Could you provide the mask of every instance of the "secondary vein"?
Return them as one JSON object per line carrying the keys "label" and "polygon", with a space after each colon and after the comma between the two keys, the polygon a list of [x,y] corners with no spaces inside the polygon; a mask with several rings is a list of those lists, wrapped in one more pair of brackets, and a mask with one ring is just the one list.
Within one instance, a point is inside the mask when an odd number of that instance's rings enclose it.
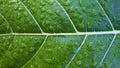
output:
{"label": "secondary vein", "polygon": [[102,6],[99,2],[98,0],[96,0],[96,1],[104,13],[110,24],[114,32],[115,29],[109,17],[106,12]]}
{"label": "secondary vein", "polygon": [[76,52],[73,56],[68,64],[67,64],[65,68],[69,68],[68,67],[74,59],[78,53],[85,42],[87,38],[88,35],[86,35],[83,41],[79,47]]}
{"label": "secondary vein", "polygon": [[25,5],[22,1],[19,0],[20,2],[24,7],[33,19],[38,27],[41,31],[43,34],[44,32],[40,26],[35,18],[30,11]]}
{"label": "secondary vein", "polygon": [[99,64],[97,68],[99,68],[99,67],[103,62],[107,55],[110,50],[111,47],[116,37],[116,34],[115,34],[111,42],[104,55]]}
{"label": "secondary vein", "polygon": [[75,31],[78,32],[78,31],[73,22],[69,15],[62,5],[56,0],[55,0],[57,3],[62,9],[63,10],[70,21]]}

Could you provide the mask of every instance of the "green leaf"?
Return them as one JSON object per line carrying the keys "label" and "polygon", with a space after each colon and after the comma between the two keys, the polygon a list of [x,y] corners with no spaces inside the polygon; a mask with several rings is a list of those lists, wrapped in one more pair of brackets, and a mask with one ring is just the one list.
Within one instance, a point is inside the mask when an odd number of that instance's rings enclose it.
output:
{"label": "green leaf", "polygon": [[119,65],[120,59],[120,7],[120,3],[119,5],[120,0],[91,0],[93,1],[85,0],[0,0],[0,68],[120,68],[120,63]]}

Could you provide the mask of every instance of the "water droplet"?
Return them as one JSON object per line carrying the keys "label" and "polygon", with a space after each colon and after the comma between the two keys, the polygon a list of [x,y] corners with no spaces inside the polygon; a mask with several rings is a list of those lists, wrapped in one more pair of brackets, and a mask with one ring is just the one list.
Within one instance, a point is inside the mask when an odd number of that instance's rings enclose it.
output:
{"label": "water droplet", "polygon": [[43,6],[45,6],[47,4],[43,1],[41,1],[40,5]]}
{"label": "water droplet", "polygon": [[73,12],[73,10],[70,6],[70,8],[68,8],[68,12],[71,13]]}
{"label": "water droplet", "polygon": [[97,45],[101,45],[102,44],[101,40],[97,40]]}
{"label": "water droplet", "polygon": [[82,1],[81,0],[77,0],[79,1],[79,5],[82,6]]}
{"label": "water droplet", "polygon": [[51,59],[46,59],[46,62],[50,64],[53,64],[53,60]]}
{"label": "water droplet", "polygon": [[52,49],[50,48],[46,50],[49,52],[52,52]]}
{"label": "water droplet", "polygon": [[109,40],[112,41],[113,37],[110,37]]}
{"label": "water droplet", "polygon": [[58,47],[58,50],[61,50],[61,47]]}
{"label": "water droplet", "polygon": [[93,50],[93,46],[92,45],[88,45],[87,48],[87,50]]}
{"label": "water droplet", "polygon": [[66,1],[66,3],[65,1],[63,5],[65,6],[69,6],[70,5],[69,0]]}
{"label": "water droplet", "polygon": [[20,52],[23,52],[23,49],[20,49]]}
{"label": "water droplet", "polygon": [[17,0],[10,0],[9,3],[9,4],[13,4],[17,2]]}
{"label": "water droplet", "polygon": [[117,39],[120,39],[120,35],[116,36],[119,38]]}
{"label": "water droplet", "polygon": [[82,7],[82,11],[85,12],[86,12],[86,11],[85,7]]}
{"label": "water droplet", "polygon": [[97,13],[100,15],[98,16],[104,17],[104,14],[101,12]]}
{"label": "water droplet", "polygon": [[30,65],[30,68],[34,68],[34,65]]}
{"label": "water droplet", "polygon": [[52,15],[52,14],[51,10],[47,10],[46,12],[51,15]]}
{"label": "water droplet", "polygon": [[50,0],[48,2],[49,5],[52,5],[54,2]]}
{"label": "water droplet", "polygon": [[44,19],[44,15],[41,15],[40,18],[43,19]]}
{"label": "water droplet", "polygon": [[81,61],[79,60],[80,61],[76,61],[76,63],[78,66],[81,65]]}
{"label": "water droplet", "polygon": [[20,26],[17,26],[17,30],[20,30],[21,29]]}
{"label": "water droplet", "polygon": [[18,8],[19,11],[23,11],[24,9],[21,7]]}
{"label": "water droplet", "polygon": [[106,28],[111,28],[111,26],[110,25],[106,25]]}
{"label": "water droplet", "polygon": [[104,51],[104,46],[102,46],[98,49],[102,51],[103,49]]}
{"label": "water droplet", "polygon": [[29,51],[32,52],[36,49],[34,47],[30,47]]}
{"label": "water droplet", "polygon": [[17,52],[13,52],[12,56],[16,58],[18,55],[18,53]]}
{"label": "water droplet", "polygon": [[41,10],[41,12],[45,12],[47,10],[43,7]]}

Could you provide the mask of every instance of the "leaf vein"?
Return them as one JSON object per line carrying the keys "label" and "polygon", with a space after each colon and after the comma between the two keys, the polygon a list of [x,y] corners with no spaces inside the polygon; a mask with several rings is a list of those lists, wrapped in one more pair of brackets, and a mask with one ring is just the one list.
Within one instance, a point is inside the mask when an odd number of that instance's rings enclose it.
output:
{"label": "leaf vein", "polygon": [[88,35],[87,34],[84,38],[83,42],[81,44],[74,55],[73,56],[70,61],[66,66],[65,68],[69,68],[68,67],[74,59],[82,47],[86,40]]}
{"label": "leaf vein", "polygon": [[99,2],[100,1],[96,0],[97,3],[104,13],[110,24],[114,32],[115,29],[108,15],[105,10]]}
{"label": "leaf vein", "polygon": [[63,10],[70,21],[75,31],[78,32],[78,31],[73,22],[69,15],[62,5],[57,1],[59,0],[55,0],[57,3],[62,9]]}
{"label": "leaf vein", "polygon": [[100,66],[106,57],[109,51],[110,51],[110,47],[111,48],[114,41],[116,37],[116,34],[115,34],[111,42],[104,55],[99,64],[97,68]]}
{"label": "leaf vein", "polygon": [[0,13],[0,14],[5,21],[10,27],[11,32],[14,33],[12,28],[10,24],[6,18]]}
{"label": "leaf vein", "polygon": [[31,62],[38,54],[41,49],[45,43],[48,37],[47,34],[43,42],[39,48],[30,60],[25,64],[20,68],[23,68]]}
{"label": "leaf vein", "polygon": [[43,34],[44,32],[40,26],[35,18],[30,11],[21,0],[19,0],[20,2],[24,7],[33,19],[38,27],[39,29],[39,31],[40,29]]}

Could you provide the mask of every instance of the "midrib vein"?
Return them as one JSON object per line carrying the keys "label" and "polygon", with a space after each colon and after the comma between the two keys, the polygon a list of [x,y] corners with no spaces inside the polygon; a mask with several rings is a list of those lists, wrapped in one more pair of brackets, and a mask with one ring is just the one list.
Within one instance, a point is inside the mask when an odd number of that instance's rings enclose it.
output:
{"label": "midrib vein", "polygon": [[70,21],[75,31],[78,32],[78,31],[73,22],[69,15],[62,5],[57,1],[59,0],[55,0],[57,3],[62,9]]}
{"label": "midrib vein", "polygon": [[40,26],[35,18],[30,11],[21,0],[19,0],[22,5],[23,5],[26,10],[30,15],[33,19],[41,32],[44,33],[44,32]]}
{"label": "midrib vein", "polygon": [[116,31],[118,30],[114,31],[109,31],[95,32],[84,32],[70,33],[10,33],[4,34],[0,34],[0,36],[7,35],[24,35],[22,36],[26,35],[24,36],[30,35],[28,36],[33,35],[49,35],[47,36],[56,35],[97,35],[110,34],[120,34],[120,30]]}

